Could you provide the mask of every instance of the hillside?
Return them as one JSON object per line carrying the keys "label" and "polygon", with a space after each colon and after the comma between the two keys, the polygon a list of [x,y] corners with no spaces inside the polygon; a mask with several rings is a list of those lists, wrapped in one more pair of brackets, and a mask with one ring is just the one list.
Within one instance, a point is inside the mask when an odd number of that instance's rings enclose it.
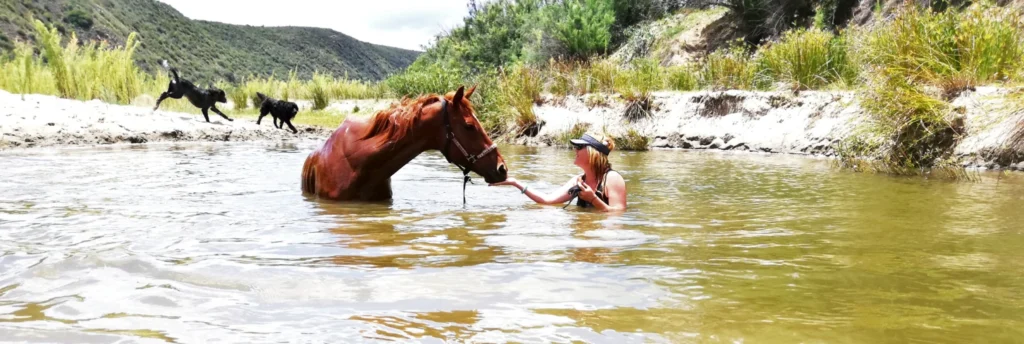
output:
{"label": "hillside", "polygon": [[379,80],[391,73],[401,71],[417,58],[419,52],[367,43],[333,30],[297,27],[263,27],[231,25],[213,22],[190,20],[171,6],[152,0],[0,0],[0,50],[10,50],[15,40],[33,40],[33,30],[28,15],[57,26],[64,32],[75,31],[82,40],[93,39],[105,40],[121,45],[132,31],[139,33],[141,44],[135,55],[138,63],[143,69],[153,71],[160,59],[168,59],[188,77],[202,83],[211,82],[219,79],[234,82],[248,75],[266,76],[272,73],[280,77],[287,76],[289,70],[296,69],[301,78],[308,78],[315,71],[365,80]]}

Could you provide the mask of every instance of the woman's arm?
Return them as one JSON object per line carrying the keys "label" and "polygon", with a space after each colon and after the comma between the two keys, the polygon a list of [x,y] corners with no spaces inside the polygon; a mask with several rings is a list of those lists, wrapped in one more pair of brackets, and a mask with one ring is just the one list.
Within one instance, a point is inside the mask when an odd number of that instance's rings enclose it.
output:
{"label": "woman's arm", "polygon": [[576,185],[576,183],[579,177],[574,177],[557,189],[547,194],[538,193],[513,178],[508,178],[506,181],[498,183],[490,184],[491,186],[508,185],[514,186],[532,200],[539,204],[546,204],[546,205],[563,203],[569,200],[571,196],[568,193],[569,189]]}

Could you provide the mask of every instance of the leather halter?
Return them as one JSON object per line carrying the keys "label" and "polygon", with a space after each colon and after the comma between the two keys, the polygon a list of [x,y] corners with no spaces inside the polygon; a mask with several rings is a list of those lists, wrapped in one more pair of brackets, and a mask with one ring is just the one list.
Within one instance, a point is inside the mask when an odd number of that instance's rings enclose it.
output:
{"label": "leather halter", "polygon": [[[467,183],[472,182],[469,173],[471,172],[470,168],[481,158],[497,149],[497,144],[494,143],[477,155],[472,155],[468,153],[455,136],[452,130],[451,125],[450,115],[448,111],[448,103],[446,99],[442,98],[442,103],[443,121],[445,129],[445,135],[446,141],[444,149],[442,152],[448,162],[458,167],[464,174],[463,196],[464,206],[466,202],[465,192]],[[462,153],[469,163],[469,167],[463,167],[462,165],[451,160],[448,153],[450,145],[453,141],[456,146]]]}

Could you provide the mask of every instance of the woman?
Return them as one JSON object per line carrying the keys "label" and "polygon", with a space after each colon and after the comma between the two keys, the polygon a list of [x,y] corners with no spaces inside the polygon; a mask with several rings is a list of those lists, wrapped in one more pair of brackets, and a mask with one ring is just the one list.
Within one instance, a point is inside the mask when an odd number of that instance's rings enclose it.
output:
{"label": "woman", "polygon": [[583,174],[572,178],[558,189],[548,194],[539,194],[513,178],[509,178],[503,182],[491,184],[491,186],[506,185],[514,186],[538,204],[561,204],[570,200],[574,197],[578,197],[577,205],[584,207],[593,207],[601,211],[620,211],[626,209],[627,194],[624,180],[621,175],[612,169],[607,157],[614,148],[614,143],[610,138],[600,141],[589,135],[585,134],[580,138],[570,140],[576,151],[574,164],[583,170]]}

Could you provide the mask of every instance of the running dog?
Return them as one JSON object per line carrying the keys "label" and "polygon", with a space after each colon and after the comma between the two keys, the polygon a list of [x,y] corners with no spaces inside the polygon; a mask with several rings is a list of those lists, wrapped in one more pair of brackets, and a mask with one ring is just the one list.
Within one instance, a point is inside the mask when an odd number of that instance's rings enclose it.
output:
{"label": "running dog", "polygon": [[167,98],[180,99],[183,97],[187,98],[193,105],[201,109],[206,121],[210,122],[207,110],[211,109],[216,113],[229,121],[234,121],[216,108],[216,103],[227,103],[226,94],[224,91],[216,88],[211,85],[206,89],[199,88],[187,79],[181,79],[176,68],[170,66],[166,60],[162,60],[160,65],[172,72],[173,78],[169,83],[167,91],[162,93],[153,109],[154,111],[158,109],[162,101]]}

